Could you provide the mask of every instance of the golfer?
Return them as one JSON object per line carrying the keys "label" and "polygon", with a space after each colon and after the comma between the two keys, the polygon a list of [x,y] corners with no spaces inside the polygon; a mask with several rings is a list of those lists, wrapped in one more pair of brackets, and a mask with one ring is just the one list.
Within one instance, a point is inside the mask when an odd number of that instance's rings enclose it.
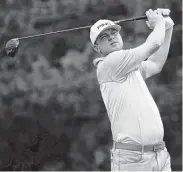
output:
{"label": "golfer", "polygon": [[90,38],[95,51],[99,53],[101,57],[94,60],[94,63],[97,68],[97,78],[100,85],[100,90],[107,112],[111,125],[113,141],[113,146],[111,150],[111,171],[171,171],[170,155],[163,140],[164,134],[164,130],[163,125],[158,108],[146,85],[145,80],[150,77],[161,72],[167,58],[173,29],[174,23],[170,17],[162,17],[165,15],[170,15],[170,9],[158,9],[153,11],[151,10],[146,11],[147,21],[147,25],[152,31],[149,35],[144,43],[138,47],[124,50],[122,37],[120,35],[120,26],[109,20],[99,20],[90,28]]}

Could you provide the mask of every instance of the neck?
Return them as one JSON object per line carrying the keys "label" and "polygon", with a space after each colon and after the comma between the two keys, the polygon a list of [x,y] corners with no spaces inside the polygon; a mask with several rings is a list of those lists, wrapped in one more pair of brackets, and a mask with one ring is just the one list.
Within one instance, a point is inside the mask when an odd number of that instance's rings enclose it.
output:
{"label": "neck", "polygon": [[109,54],[111,53],[106,54],[108,53],[103,53],[101,52],[99,53],[101,57],[105,57]]}

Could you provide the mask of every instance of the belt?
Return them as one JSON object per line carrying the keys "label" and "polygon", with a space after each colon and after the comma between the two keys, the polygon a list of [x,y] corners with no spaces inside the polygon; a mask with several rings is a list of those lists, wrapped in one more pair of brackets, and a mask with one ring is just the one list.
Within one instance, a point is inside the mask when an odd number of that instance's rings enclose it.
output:
{"label": "belt", "polygon": [[114,146],[112,146],[116,149],[132,150],[133,151],[148,152],[157,152],[164,149],[165,147],[165,142],[157,143],[159,144],[149,145],[139,145],[127,143],[114,142]]}

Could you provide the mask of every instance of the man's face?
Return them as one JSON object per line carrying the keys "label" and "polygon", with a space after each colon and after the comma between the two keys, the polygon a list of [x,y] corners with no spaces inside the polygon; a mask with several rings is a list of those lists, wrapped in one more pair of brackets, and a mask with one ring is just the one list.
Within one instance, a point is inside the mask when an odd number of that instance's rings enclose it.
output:
{"label": "man's face", "polygon": [[94,49],[98,52],[102,54],[104,56],[105,56],[112,52],[117,51],[122,49],[123,45],[122,37],[121,36],[117,30],[113,29],[108,29],[104,31],[98,36],[98,37],[94,46]]}

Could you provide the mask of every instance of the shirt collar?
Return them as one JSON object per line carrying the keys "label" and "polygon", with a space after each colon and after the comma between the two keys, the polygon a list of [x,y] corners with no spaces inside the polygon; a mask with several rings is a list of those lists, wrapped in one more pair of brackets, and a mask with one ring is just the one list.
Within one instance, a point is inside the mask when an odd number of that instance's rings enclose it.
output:
{"label": "shirt collar", "polygon": [[99,57],[101,58],[97,58],[93,60],[93,63],[96,68],[99,62],[104,60],[104,57]]}

